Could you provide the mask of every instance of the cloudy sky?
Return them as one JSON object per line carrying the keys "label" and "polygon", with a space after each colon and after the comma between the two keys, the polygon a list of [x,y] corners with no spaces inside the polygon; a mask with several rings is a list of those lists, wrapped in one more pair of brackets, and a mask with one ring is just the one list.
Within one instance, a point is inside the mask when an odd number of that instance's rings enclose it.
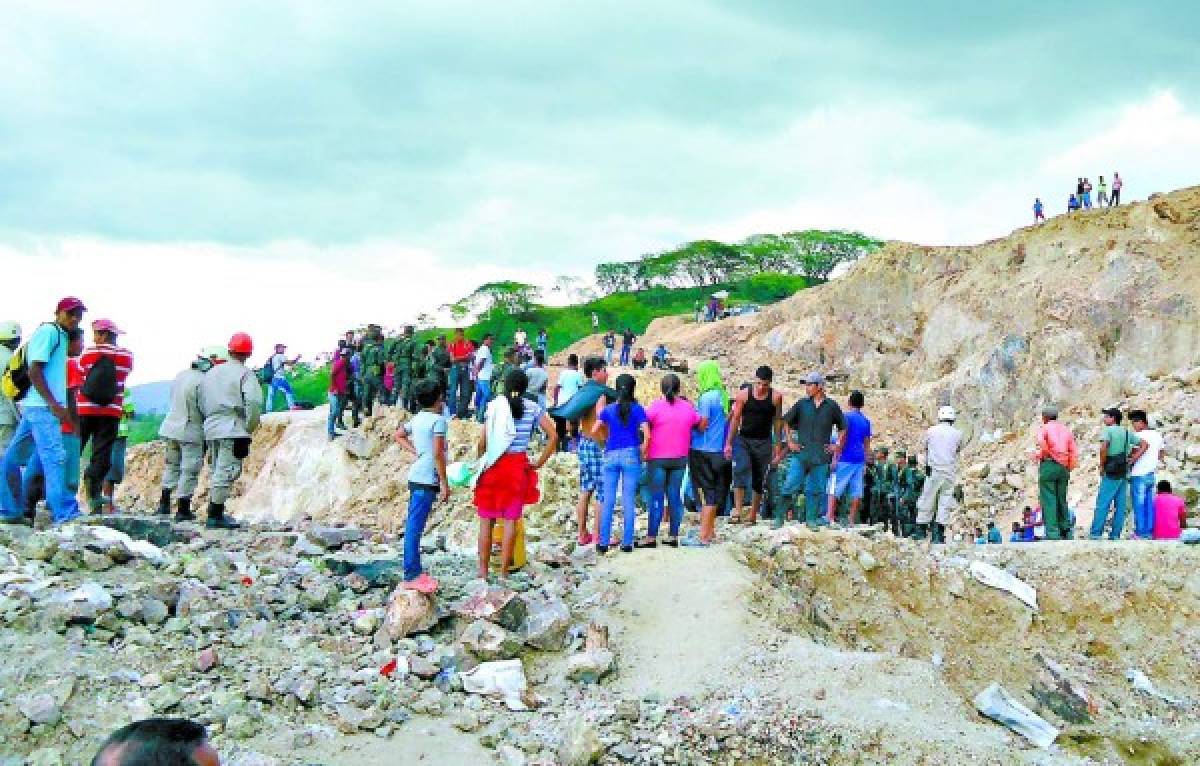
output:
{"label": "cloudy sky", "polygon": [[347,326],[370,321],[396,325],[497,277],[547,283],[557,274],[588,274],[598,261],[625,259],[703,236],[735,240],[754,233],[811,227],[859,229],[875,236],[931,243],[969,243],[1001,235],[1027,222],[1034,195],[1058,213],[1078,176],[1123,173],[1129,198],[1200,182],[1200,5],[1176,2],[1037,3],[879,2],[556,2],[94,3],[2,0],[0,95],[0,257],[6,287],[0,311],[32,326],[62,294],[79,294],[97,317],[110,316],[126,327],[141,382],[169,377],[200,347],[244,328],[264,347],[280,339],[308,355],[324,348]]}

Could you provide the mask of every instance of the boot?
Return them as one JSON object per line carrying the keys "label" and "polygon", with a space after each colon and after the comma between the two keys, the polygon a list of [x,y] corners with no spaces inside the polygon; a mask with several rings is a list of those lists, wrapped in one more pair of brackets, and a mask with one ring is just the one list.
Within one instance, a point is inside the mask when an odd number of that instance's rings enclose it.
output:
{"label": "boot", "polygon": [[166,515],[170,513],[171,503],[171,494],[172,490],[163,488],[161,491],[159,504],[157,510],[157,514],[162,515]]}
{"label": "boot", "polygon": [[929,530],[929,525],[925,524],[915,524],[915,533],[913,539],[923,541],[928,538]]}
{"label": "boot", "polygon": [[224,516],[224,504],[209,502],[207,516],[205,527],[211,529],[225,529],[230,530],[240,528],[241,524]]}
{"label": "boot", "polygon": [[175,521],[180,522],[188,522],[193,521],[197,518],[191,509],[192,497],[182,497],[177,499],[176,504],[176,508]]}
{"label": "boot", "polygon": [[945,525],[940,524],[935,522],[933,525],[933,538],[932,542],[935,544],[945,544]]}

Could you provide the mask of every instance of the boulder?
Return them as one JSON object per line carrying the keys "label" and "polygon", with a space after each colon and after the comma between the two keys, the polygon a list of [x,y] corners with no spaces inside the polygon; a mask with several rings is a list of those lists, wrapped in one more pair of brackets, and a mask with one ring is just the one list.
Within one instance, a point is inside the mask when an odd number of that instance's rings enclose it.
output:
{"label": "boulder", "polygon": [[525,622],[527,614],[526,602],[514,591],[499,587],[488,587],[479,589],[451,605],[451,610],[456,616],[471,620],[485,620],[493,622],[510,631],[520,631]]}
{"label": "boulder", "polygon": [[427,631],[437,623],[433,600],[430,596],[398,586],[390,595],[384,621],[384,629],[393,641],[418,632]]}
{"label": "boulder", "polygon": [[565,723],[563,738],[558,751],[559,762],[564,766],[590,766],[598,761],[604,752],[604,747],[594,726],[581,715],[574,715]]}
{"label": "boulder", "polygon": [[313,525],[305,532],[308,539],[328,550],[335,550],[339,549],[348,543],[360,541],[365,537],[361,529],[350,527],[340,527],[318,526]]}
{"label": "boulder", "polygon": [[598,683],[600,679],[609,674],[613,669],[615,658],[614,653],[608,649],[591,649],[574,654],[568,659],[567,678],[584,683]]}
{"label": "boulder", "polygon": [[571,620],[571,613],[565,602],[556,597],[527,594],[521,598],[525,603],[526,617],[522,632],[525,643],[532,647],[546,651],[555,651],[564,649]]}
{"label": "boulder", "polygon": [[61,720],[62,710],[60,705],[53,695],[45,693],[36,693],[22,696],[17,701],[18,709],[31,723],[36,724],[54,726]]}
{"label": "boulder", "polygon": [[465,651],[481,661],[511,659],[519,653],[521,646],[521,641],[516,635],[495,624],[482,620],[476,620],[469,625],[460,637],[459,641]]}

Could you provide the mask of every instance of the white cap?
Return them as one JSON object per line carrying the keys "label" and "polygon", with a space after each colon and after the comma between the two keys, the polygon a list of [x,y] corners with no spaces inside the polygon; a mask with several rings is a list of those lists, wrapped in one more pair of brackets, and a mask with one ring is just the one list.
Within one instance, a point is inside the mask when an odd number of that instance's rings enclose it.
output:
{"label": "white cap", "polygon": [[0,342],[14,340],[22,336],[22,330],[21,326],[17,321],[11,320],[0,320]]}

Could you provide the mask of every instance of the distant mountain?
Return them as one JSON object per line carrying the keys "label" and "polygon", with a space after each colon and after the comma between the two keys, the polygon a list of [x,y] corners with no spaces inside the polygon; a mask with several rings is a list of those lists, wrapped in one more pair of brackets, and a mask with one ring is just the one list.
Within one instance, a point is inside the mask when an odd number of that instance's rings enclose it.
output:
{"label": "distant mountain", "polygon": [[156,414],[165,415],[169,408],[171,381],[159,381],[133,386],[129,389],[134,401],[138,415]]}

